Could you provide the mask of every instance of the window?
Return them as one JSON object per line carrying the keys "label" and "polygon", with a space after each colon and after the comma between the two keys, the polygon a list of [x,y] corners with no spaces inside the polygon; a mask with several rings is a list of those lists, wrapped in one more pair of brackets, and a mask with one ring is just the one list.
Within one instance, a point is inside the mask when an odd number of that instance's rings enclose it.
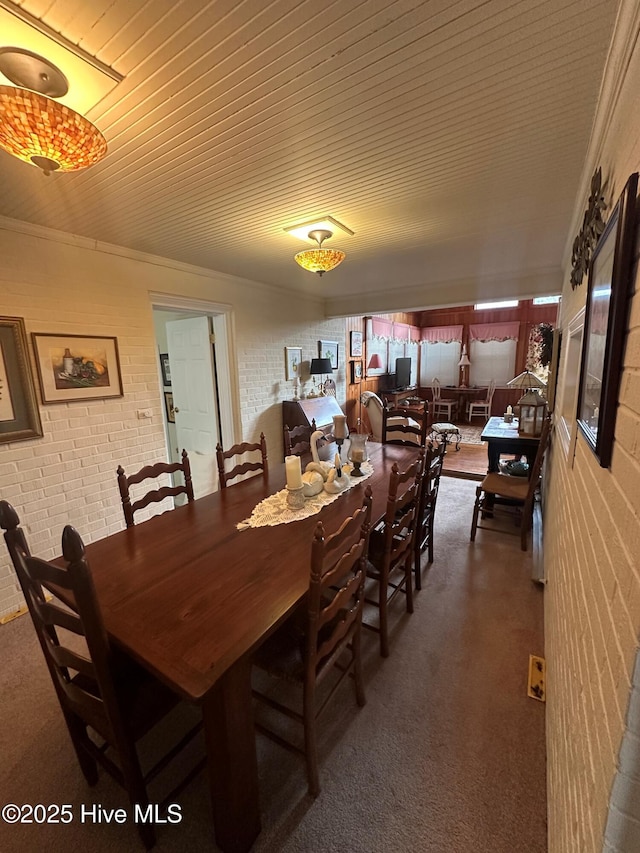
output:
{"label": "window", "polygon": [[460,359],[461,344],[456,341],[449,343],[423,343],[421,347],[420,380],[420,386],[429,386],[435,376],[442,385],[458,385],[458,363]]}
{"label": "window", "polygon": [[517,340],[510,339],[505,341],[471,341],[469,356],[471,362],[470,371],[470,385],[488,385],[492,378],[497,385],[504,385],[515,376],[515,363]]}
{"label": "window", "polygon": [[492,309],[509,308],[518,307],[519,303],[518,300],[505,300],[501,301],[497,301],[484,303],[476,303],[473,309],[478,310]]}
{"label": "window", "polygon": [[558,304],[560,301],[560,295],[553,296],[539,297],[533,299],[533,305],[537,305]]}

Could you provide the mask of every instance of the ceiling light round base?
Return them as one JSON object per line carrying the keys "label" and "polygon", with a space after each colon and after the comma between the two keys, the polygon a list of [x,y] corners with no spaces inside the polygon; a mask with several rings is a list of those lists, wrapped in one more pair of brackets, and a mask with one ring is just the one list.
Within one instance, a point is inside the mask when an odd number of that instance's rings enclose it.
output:
{"label": "ceiling light round base", "polygon": [[68,81],[64,74],[52,63],[45,58],[25,49],[14,47],[0,48],[0,71],[12,82],[17,86],[31,90],[52,98],[60,98],[67,94],[69,87]]}

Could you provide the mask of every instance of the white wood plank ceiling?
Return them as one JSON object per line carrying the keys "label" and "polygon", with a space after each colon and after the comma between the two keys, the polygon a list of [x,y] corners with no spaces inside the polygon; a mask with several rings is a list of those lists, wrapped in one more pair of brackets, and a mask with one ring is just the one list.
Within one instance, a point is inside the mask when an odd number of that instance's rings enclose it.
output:
{"label": "white wood plank ceiling", "polygon": [[[16,4],[125,77],[88,115],[106,136],[110,151],[102,162],[83,172],[44,177],[38,170],[0,151],[0,214],[301,292],[321,292],[329,297],[384,291],[389,310],[413,307],[394,303],[394,289],[421,286],[427,307],[431,287],[462,276],[501,277],[559,270],[589,137],[617,5],[611,0],[344,0],[322,4],[309,0],[23,0]],[[327,214],[333,215],[356,233],[328,241],[348,253],[344,264],[321,279],[294,264],[293,254],[306,246],[283,232],[283,227]]]}

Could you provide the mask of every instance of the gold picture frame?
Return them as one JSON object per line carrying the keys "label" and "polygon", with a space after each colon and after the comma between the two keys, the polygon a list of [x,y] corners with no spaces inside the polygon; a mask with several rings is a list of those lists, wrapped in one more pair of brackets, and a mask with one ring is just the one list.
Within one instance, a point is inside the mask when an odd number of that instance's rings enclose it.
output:
{"label": "gold picture frame", "polygon": [[43,433],[34,382],[29,363],[27,339],[24,320],[16,317],[0,317],[0,444],[42,437]]}

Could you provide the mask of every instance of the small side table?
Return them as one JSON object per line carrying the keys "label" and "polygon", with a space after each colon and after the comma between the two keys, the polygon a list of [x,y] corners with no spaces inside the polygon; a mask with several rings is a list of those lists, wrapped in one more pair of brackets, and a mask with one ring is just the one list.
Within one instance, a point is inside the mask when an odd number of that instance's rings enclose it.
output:
{"label": "small side table", "polygon": [[445,446],[445,452],[448,444],[455,440],[455,448],[458,452],[460,448],[461,435],[458,427],[454,424],[447,422],[433,423],[430,428],[429,438],[438,441]]}

